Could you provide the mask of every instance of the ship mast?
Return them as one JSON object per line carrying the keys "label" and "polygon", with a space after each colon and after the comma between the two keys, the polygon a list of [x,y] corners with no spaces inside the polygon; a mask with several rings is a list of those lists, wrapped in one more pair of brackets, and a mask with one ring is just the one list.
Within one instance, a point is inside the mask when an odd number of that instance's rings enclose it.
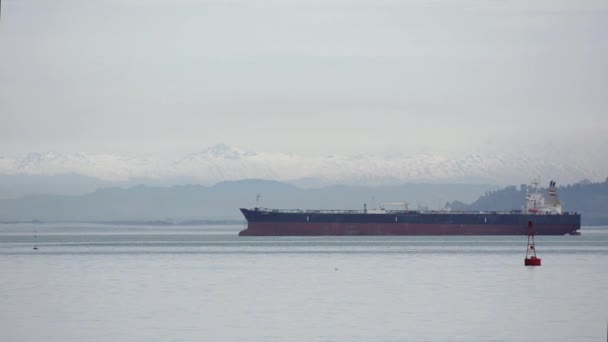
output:
{"label": "ship mast", "polygon": [[533,186],[533,192],[526,195],[527,204],[526,205],[525,212],[528,213],[536,214],[540,209],[544,207],[544,199],[542,195],[538,192],[539,178],[536,178],[531,181],[531,185]]}
{"label": "ship mast", "polygon": [[38,250],[37,241],[37,231],[35,231],[34,234],[34,245],[33,250]]}
{"label": "ship mast", "polygon": [[533,179],[531,182],[532,185],[534,185],[534,193],[538,193],[538,186],[540,183],[538,176],[537,178]]}
{"label": "ship mast", "polygon": [[258,208],[259,208],[259,206],[260,200],[262,196],[259,192],[257,195],[256,193],[256,200],[255,207]]}

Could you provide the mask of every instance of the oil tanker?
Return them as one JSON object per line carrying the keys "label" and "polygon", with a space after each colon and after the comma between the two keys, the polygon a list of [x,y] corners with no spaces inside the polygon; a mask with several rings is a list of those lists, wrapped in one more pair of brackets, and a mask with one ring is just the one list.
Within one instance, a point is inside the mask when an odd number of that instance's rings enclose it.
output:
{"label": "oil tanker", "polygon": [[247,221],[247,228],[240,232],[238,236],[331,236],[354,235],[527,235],[530,231],[529,224],[536,235],[580,235],[581,213],[563,211],[557,193],[556,183],[552,180],[549,184],[547,200],[538,190],[538,182],[534,181],[534,191],[526,194],[526,204],[521,210],[503,211],[491,211],[409,210],[406,203],[401,203],[404,207],[399,210],[387,210],[383,204],[377,209],[368,210],[365,204],[363,210],[300,210],[272,209],[257,207],[250,209],[240,208]]}

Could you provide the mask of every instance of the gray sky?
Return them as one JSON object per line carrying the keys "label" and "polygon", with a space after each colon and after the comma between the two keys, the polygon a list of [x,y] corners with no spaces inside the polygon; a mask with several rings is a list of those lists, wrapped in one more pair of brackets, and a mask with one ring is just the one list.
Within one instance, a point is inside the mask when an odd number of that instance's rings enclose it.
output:
{"label": "gray sky", "polygon": [[7,155],[38,151],[144,154],[166,154],[186,152],[220,142],[257,150],[311,154],[400,152],[457,153],[493,149],[515,151],[528,143],[549,145],[558,150],[608,149],[608,1],[547,1],[267,0],[140,0],[3,0],[0,27],[0,154]]}

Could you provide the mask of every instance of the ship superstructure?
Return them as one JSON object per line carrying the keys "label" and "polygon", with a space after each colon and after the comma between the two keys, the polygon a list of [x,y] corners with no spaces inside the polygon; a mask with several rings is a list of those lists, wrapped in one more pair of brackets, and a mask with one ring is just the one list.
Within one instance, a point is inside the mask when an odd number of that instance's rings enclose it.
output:
{"label": "ship superstructure", "polygon": [[562,206],[557,194],[556,182],[552,180],[549,184],[548,191],[548,198],[546,199],[542,194],[538,192],[538,180],[534,180],[532,183],[533,187],[533,192],[526,195],[526,206],[524,209],[524,213],[529,214],[562,214]]}

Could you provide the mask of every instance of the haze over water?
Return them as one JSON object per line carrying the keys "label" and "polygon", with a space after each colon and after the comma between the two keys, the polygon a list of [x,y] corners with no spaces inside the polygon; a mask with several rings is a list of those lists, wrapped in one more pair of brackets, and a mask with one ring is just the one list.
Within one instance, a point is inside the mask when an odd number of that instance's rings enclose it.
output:
{"label": "haze over water", "polygon": [[[535,177],[587,189],[564,190],[564,208],[583,212],[591,220],[605,220],[607,197],[602,185],[608,174],[608,1],[344,0],[154,0],[150,1],[6,0],[1,3],[0,36],[0,222],[47,221],[96,221],[230,219],[259,192],[276,208],[360,208],[374,190],[349,191],[346,186],[392,187],[381,200],[418,202],[418,207],[440,208],[457,200],[467,204],[495,186],[520,185]],[[608,316],[608,229],[585,229],[582,236],[538,237],[541,268],[524,268],[525,237],[388,237],[238,238],[239,226],[158,227],[72,224],[0,225],[0,341],[605,341]],[[401,184],[446,184],[436,191],[398,191]],[[346,192],[324,203],[326,185]],[[450,184],[488,187],[451,192]],[[268,183],[261,191],[252,179],[292,184]],[[519,199],[501,210],[520,208]],[[33,250],[35,229],[40,249]]]}
{"label": "haze over water", "polygon": [[[243,238],[236,235],[243,226],[204,226],[170,227],[116,226],[76,224],[47,224],[37,225],[0,225],[0,268],[3,272],[0,290],[0,340],[10,341],[312,341],[603,341],[606,337],[606,321],[608,317],[608,232],[605,228],[583,228],[583,236],[537,237],[538,252],[544,264],[537,268],[523,267],[526,238],[517,236],[495,237],[314,237]],[[36,229],[39,251],[32,250]]]}

